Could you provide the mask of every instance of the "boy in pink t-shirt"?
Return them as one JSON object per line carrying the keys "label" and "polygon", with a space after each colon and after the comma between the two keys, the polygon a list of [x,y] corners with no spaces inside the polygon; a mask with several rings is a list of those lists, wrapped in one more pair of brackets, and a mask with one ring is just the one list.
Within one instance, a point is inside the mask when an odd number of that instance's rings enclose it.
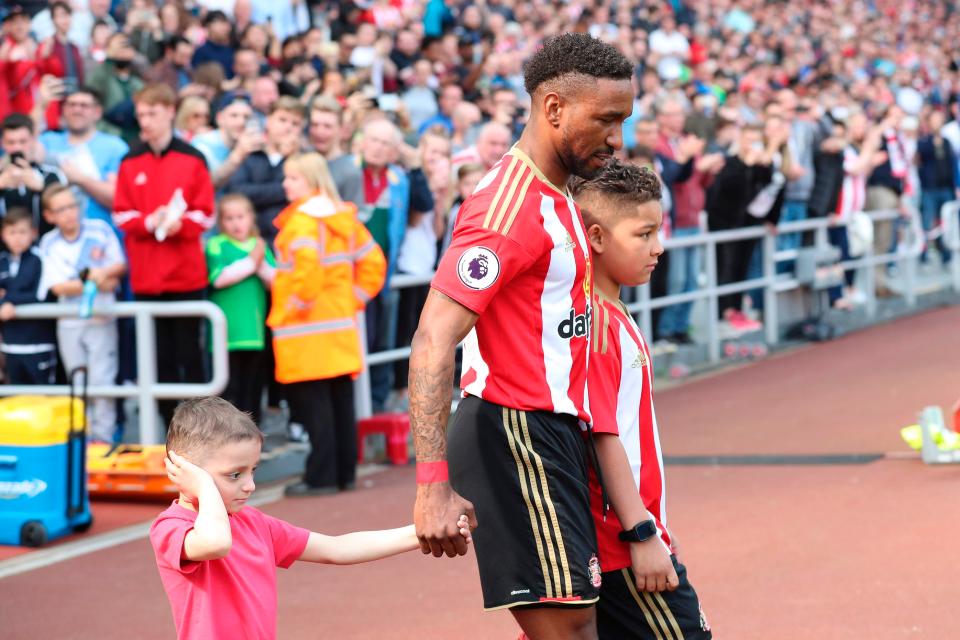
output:
{"label": "boy in pink t-shirt", "polygon": [[[260,457],[263,435],[249,417],[221,398],[203,398],[186,401],[177,408],[167,433],[167,474],[180,490],[180,497],[155,520],[150,535],[163,585],[170,602],[179,639],[276,638],[277,623],[277,598],[276,567],[288,568],[296,560],[334,564],[350,564],[379,559],[420,547],[413,525],[397,529],[351,533],[340,536],[327,536],[300,528],[245,505],[255,488],[253,476]],[[469,543],[471,539],[465,515],[456,523]]]}

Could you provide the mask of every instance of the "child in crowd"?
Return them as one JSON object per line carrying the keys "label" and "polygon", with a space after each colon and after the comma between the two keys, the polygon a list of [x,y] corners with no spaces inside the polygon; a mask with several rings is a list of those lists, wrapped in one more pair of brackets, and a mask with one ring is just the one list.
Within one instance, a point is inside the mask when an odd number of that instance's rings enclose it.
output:
{"label": "child in crowd", "polygon": [[211,288],[210,300],[222,309],[227,319],[230,380],[223,396],[242,410],[251,414],[255,422],[259,422],[261,400],[266,381],[264,369],[265,324],[267,311],[267,290],[271,287],[275,273],[275,262],[273,254],[260,237],[253,205],[245,195],[229,194],[220,199],[217,222],[220,233],[209,240],[206,246],[206,258]]}
{"label": "child in crowd", "polygon": [[458,167],[456,174],[456,184],[457,194],[449,211],[446,228],[440,252],[440,256],[445,252],[451,241],[453,231],[459,211],[461,205],[474,191],[485,173],[484,167],[477,163],[469,163]]}
{"label": "child in crowd", "polygon": [[[663,465],[652,398],[653,368],[649,348],[630,314],[620,300],[621,285],[631,287],[648,283],[663,249],[657,234],[663,222],[660,181],[653,171],[615,161],[590,181],[575,180],[572,185],[592,250],[594,287],[592,350],[588,370],[588,388],[599,473],[591,473],[591,493],[600,555],[596,578],[603,578],[597,612],[600,640],[631,638],[682,638],[704,640],[712,637],[685,569],[676,558],[674,537],[667,527]],[[614,513],[607,513],[608,501]]]}
{"label": "child in crowd", "polygon": [[[246,504],[255,488],[254,475],[260,456],[263,436],[249,416],[218,397],[188,400],[177,407],[167,433],[167,473],[180,492],[179,498],[156,519],[149,533],[161,578],[173,612],[178,638],[277,638],[277,596],[276,567],[288,568],[295,560],[333,564],[351,564],[379,559],[420,548],[413,525],[396,529],[331,536],[314,533],[265,514]],[[462,535],[471,542],[465,515],[456,523]]]}
{"label": "child in crowd", "polygon": [[0,347],[6,362],[6,380],[7,384],[40,385],[55,383],[57,365],[56,344],[56,323],[52,320],[15,320],[17,305],[44,302],[48,293],[41,288],[42,262],[38,251],[32,246],[37,237],[32,213],[27,208],[17,207],[10,209],[3,219],[0,234],[7,251],[0,253],[0,320],[2,324],[3,343]]}
{"label": "child in crowd", "polygon": [[[93,307],[94,316],[87,318],[61,318],[57,323],[57,335],[61,359],[68,374],[78,367],[86,367],[90,386],[115,384],[118,370],[118,345],[117,322],[115,318],[95,315],[98,308],[116,302],[115,291],[127,268],[125,258],[116,235],[108,223],[99,219],[81,219],[79,204],[69,186],[57,184],[46,188],[41,199],[43,214],[56,228],[43,236],[40,243],[40,252],[43,263],[42,289],[51,291],[62,302],[76,304],[80,302],[86,282],[95,282],[97,291]],[[90,437],[92,441],[111,443],[116,433],[117,418],[115,400],[111,398],[95,398],[90,400]]]}

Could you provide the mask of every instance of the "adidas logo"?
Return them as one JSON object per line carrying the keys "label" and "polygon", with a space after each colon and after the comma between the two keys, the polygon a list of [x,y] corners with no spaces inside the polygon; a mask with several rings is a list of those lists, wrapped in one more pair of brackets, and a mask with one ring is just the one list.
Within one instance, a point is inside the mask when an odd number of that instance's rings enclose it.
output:
{"label": "adidas logo", "polygon": [[633,368],[641,368],[646,366],[647,362],[645,354],[641,350],[637,355],[631,366]]}
{"label": "adidas logo", "polygon": [[573,240],[569,233],[567,233],[564,247],[565,251],[569,252],[573,250],[576,245]]}

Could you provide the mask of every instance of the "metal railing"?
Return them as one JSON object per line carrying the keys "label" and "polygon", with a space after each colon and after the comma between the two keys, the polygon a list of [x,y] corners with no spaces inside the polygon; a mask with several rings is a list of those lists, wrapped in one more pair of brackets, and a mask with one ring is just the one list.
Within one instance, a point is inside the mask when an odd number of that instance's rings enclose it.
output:
{"label": "metal railing", "polygon": [[[828,246],[828,228],[838,226],[831,218],[816,218],[808,220],[779,224],[773,234],[764,226],[754,226],[736,230],[703,232],[696,235],[667,239],[664,243],[665,251],[693,247],[703,247],[704,253],[701,261],[706,284],[693,291],[651,298],[649,286],[636,287],[636,301],[626,305],[631,312],[640,316],[640,325],[646,336],[653,336],[652,311],[687,302],[706,300],[708,317],[706,335],[707,354],[710,362],[715,363],[721,360],[721,344],[719,312],[719,298],[727,294],[740,293],[762,289],[764,305],[764,333],[767,344],[776,345],[780,340],[778,294],[808,286],[790,274],[777,272],[778,262],[796,260],[799,250],[776,250],[778,236],[791,233],[814,232],[816,246]],[[863,270],[866,313],[875,318],[877,311],[875,267],[897,263],[905,281],[903,296],[907,305],[913,307],[916,303],[916,264],[923,247],[923,238],[908,230],[906,247],[876,255],[870,242],[862,256],[838,263],[845,270]],[[761,277],[739,282],[720,285],[718,281],[716,253],[719,244],[751,239],[761,240],[763,265]],[[361,418],[370,414],[369,367],[405,359],[410,356],[410,347],[402,347],[367,354],[367,365],[357,386],[357,412]],[[960,223],[946,226],[947,243],[953,253],[952,280],[954,290],[960,293]],[[422,276],[396,275],[391,281],[391,290],[429,284],[433,278],[432,274]],[[904,219],[899,210],[879,210],[866,212],[873,222],[891,222]],[[944,219],[960,215],[960,200],[944,204],[941,213]]]}
{"label": "metal railing", "polygon": [[[176,399],[220,394],[226,386],[229,374],[228,367],[226,319],[220,308],[208,301],[185,301],[181,302],[123,302],[95,307],[96,317],[133,317],[135,321],[138,373],[136,385],[101,385],[88,387],[88,396],[93,397],[120,398],[137,398],[139,405],[139,442],[146,444],[157,444],[161,442],[157,421],[157,399]],[[204,383],[157,383],[155,332],[154,319],[159,317],[205,317],[210,321],[212,352],[212,379]],[[22,305],[16,308],[17,319],[54,319],[78,317],[78,305],[59,303]],[[0,396],[21,395],[68,395],[70,390],[67,385],[0,385]]]}

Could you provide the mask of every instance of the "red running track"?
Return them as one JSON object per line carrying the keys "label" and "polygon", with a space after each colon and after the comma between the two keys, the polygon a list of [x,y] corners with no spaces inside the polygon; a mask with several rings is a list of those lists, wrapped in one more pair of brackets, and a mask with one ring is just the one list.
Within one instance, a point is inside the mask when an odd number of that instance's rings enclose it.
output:
{"label": "red running track", "polygon": [[[916,457],[884,459],[873,463],[821,466],[669,466],[668,473],[670,523],[680,541],[682,555],[719,640],[957,638],[954,615],[960,547],[952,543],[959,526],[960,467],[925,467]],[[658,394],[658,412],[666,455],[828,454],[906,451],[896,432],[927,404],[946,405],[960,395],[960,308],[954,307],[917,316],[686,384]],[[378,563],[353,567],[297,566],[280,574],[280,637],[356,639],[487,638],[514,640],[517,629],[507,613],[482,613],[473,558],[435,560],[413,553]],[[147,541],[143,539],[0,580],[0,638],[140,639],[173,638],[173,626]],[[409,521],[414,492],[412,469],[404,467],[373,476],[359,492],[332,497],[281,502],[265,507],[267,512],[327,533],[398,525]]]}

